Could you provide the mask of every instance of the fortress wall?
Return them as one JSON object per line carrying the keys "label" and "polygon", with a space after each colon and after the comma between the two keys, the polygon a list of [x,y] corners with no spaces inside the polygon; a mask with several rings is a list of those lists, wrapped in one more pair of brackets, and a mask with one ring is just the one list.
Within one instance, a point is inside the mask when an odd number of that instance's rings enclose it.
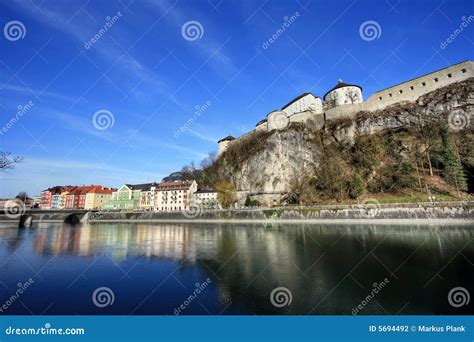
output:
{"label": "fortress wall", "polygon": [[466,61],[452,66],[442,70],[434,72],[424,76],[400,84],[375,93],[370,96],[364,104],[364,110],[371,111],[383,108],[396,103],[407,101],[415,101],[421,96],[427,93],[456,82],[462,81],[474,76],[474,63],[470,61]]}
{"label": "fortress wall", "polygon": [[266,121],[262,123],[257,126],[256,125],[255,131],[267,131],[268,127],[268,126]]}
{"label": "fortress wall", "polygon": [[360,103],[356,104],[348,104],[335,107],[328,109],[325,111],[326,115],[326,120],[331,121],[329,120],[333,120],[345,118],[353,118],[356,113],[360,111],[364,110],[364,103]]}
{"label": "fortress wall", "polygon": [[299,122],[304,123],[308,121],[313,115],[314,114],[310,111],[306,111],[302,112],[296,113],[290,116],[289,117],[289,121],[292,122]]}

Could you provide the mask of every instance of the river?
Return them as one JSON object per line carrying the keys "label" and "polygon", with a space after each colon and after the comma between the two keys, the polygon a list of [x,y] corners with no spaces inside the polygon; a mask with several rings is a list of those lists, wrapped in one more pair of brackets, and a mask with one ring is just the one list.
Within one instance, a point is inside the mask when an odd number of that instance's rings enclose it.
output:
{"label": "river", "polygon": [[461,287],[474,295],[474,230],[472,225],[456,225],[432,224],[428,225],[292,224],[212,224],[186,223],[172,224],[102,223],[72,226],[64,224],[42,223],[33,228],[22,229],[3,223],[0,227],[0,306],[0,314],[91,314],[180,315],[257,314],[368,315],[405,314],[473,314],[473,299],[468,304],[457,307],[451,305],[448,296],[451,289]]}

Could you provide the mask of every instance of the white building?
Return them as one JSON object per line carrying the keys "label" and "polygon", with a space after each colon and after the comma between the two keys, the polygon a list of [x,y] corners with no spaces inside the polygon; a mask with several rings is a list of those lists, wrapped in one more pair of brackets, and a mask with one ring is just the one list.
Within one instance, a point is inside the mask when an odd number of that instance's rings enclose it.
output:
{"label": "white building", "polygon": [[318,113],[323,113],[323,107],[321,99],[317,96],[315,96],[311,93],[304,93],[297,97],[282,107],[282,111],[286,112],[287,116],[290,116],[297,113],[308,111],[314,111]]}
{"label": "white building", "polygon": [[[258,122],[254,131],[244,134],[243,137],[253,132],[269,131],[283,129],[292,123],[312,124],[314,129],[321,129],[327,120],[333,120],[341,118],[352,118],[360,111],[374,112],[398,103],[416,101],[419,97],[442,87],[474,77],[474,61],[467,60],[432,72],[373,93],[368,99],[364,101],[361,86],[345,83],[341,80],[323,96],[324,104],[319,97],[309,93],[305,93],[295,98],[279,110],[269,113],[266,118]],[[235,141],[238,141],[242,136],[236,139],[230,135],[218,142],[218,157]]]}
{"label": "white building", "polygon": [[221,207],[218,201],[217,193],[218,192],[212,189],[198,189],[194,194],[193,200],[194,204],[198,206],[203,209],[220,209]]}
{"label": "white building", "polygon": [[160,183],[155,188],[153,192],[154,194],[154,210],[159,211],[181,211],[188,210],[191,203],[192,203],[194,194],[197,190],[197,183],[193,180],[186,180],[188,181],[165,182]]}

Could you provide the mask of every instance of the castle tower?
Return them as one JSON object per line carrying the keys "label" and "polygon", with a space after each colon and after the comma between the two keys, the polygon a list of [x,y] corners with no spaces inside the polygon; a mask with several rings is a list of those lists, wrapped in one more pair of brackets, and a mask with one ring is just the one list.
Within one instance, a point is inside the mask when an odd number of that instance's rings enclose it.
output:
{"label": "castle tower", "polygon": [[276,110],[271,112],[267,115],[267,125],[268,131],[276,130],[280,130],[285,128],[288,126],[289,120],[286,112],[280,110]]}
{"label": "castle tower", "polygon": [[229,135],[228,136],[218,141],[218,156],[220,156],[227,148],[229,143],[235,139],[233,136]]}
{"label": "castle tower", "polygon": [[327,92],[323,97],[325,102],[328,103],[329,107],[333,107],[338,106],[351,104],[362,103],[363,101],[362,91],[362,87],[345,83],[341,80],[339,80],[337,85]]}

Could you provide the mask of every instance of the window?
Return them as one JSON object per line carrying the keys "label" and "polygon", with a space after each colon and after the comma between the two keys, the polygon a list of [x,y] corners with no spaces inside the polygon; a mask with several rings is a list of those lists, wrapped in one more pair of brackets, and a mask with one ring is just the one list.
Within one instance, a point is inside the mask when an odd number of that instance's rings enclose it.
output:
{"label": "window", "polygon": [[422,82],[422,86],[426,86],[426,83],[424,82]]}
{"label": "window", "polygon": [[435,78],[434,81],[437,82],[440,80],[437,78]]}
{"label": "window", "polygon": [[403,90],[399,90],[399,93],[402,94],[403,92]]}
{"label": "window", "polygon": [[382,100],[382,97],[379,97],[379,100]]}
{"label": "window", "polygon": [[460,70],[463,72],[461,73],[466,73],[467,70],[465,69]]}
{"label": "window", "polygon": [[410,86],[410,89],[413,90],[414,90],[414,86]]}
{"label": "window", "polygon": [[392,94],[390,92],[389,97],[392,97]]}
{"label": "window", "polygon": [[448,76],[446,77],[451,78],[452,76],[452,74],[450,73],[446,75]]}

